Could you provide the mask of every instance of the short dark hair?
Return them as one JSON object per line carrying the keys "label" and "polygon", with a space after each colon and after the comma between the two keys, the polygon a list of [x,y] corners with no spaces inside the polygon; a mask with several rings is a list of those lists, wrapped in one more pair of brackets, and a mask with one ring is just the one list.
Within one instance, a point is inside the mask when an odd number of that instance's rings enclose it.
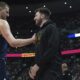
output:
{"label": "short dark hair", "polygon": [[8,7],[10,6],[5,2],[0,1],[0,6],[1,8],[5,8],[5,6],[9,6]]}
{"label": "short dark hair", "polygon": [[50,17],[51,13],[51,12],[48,8],[42,7],[37,9],[36,8],[35,13],[38,12],[39,12],[46,15],[48,17]]}

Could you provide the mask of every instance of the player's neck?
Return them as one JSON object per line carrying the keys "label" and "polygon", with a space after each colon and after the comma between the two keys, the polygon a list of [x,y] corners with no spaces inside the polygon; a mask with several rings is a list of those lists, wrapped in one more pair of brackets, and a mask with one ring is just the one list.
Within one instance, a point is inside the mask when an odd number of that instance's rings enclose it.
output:
{"label": "player's neck", "polygon": [[2,19],[1,16],[0,14],[0,19]]}
{"label": "player's neck", "polygon": [[5,19],[4,19],[0,14],[0,19],[7,20]]}

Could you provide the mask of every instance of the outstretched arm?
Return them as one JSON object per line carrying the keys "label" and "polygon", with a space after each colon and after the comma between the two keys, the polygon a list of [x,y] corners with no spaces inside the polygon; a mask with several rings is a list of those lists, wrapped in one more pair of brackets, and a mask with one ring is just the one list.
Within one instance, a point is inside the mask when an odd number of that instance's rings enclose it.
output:
{"label": "outstretched arm", "polygon": [[11,47],[20,47],[28,45],[32,43],[34,43],[35,39],[35,36],[31,37],[33,38],[23,39],[15,39],[11,32],[10,27],[7,21],[3,20],[0,20],[0,31],[2,35],[9,44]]}

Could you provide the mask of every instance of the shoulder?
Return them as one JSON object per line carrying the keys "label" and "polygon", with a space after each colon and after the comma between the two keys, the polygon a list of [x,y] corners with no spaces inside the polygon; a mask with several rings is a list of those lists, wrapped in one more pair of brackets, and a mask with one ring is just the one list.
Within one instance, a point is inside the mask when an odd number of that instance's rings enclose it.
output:
{"label": "shoulder", "polygon": [[0,19],[0,28],[3,27],[4,27],[9,24],[8,23],[6,20]]}
{"label": "shoulder", "polygon": [[8,21],[1,19],[0,19],[0,24],[2,22],[3,23]]}
{"label": "shoulder", "polygon": [[46,28],[46,30],[50,31],[49,30],[51,31],[56,30],[57,30],[56,24],[54,23],[50,23],[52,24],[48,24]]}

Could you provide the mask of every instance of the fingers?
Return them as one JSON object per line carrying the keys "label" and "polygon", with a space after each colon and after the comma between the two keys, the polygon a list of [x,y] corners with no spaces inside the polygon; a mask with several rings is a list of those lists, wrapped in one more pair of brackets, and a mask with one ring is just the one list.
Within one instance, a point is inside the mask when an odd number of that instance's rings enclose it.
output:
{"label": "fingers", "polygon": [[34,80],[34,76],[32,74],[30,70],[29,69],[29,74],[30,78]]}

